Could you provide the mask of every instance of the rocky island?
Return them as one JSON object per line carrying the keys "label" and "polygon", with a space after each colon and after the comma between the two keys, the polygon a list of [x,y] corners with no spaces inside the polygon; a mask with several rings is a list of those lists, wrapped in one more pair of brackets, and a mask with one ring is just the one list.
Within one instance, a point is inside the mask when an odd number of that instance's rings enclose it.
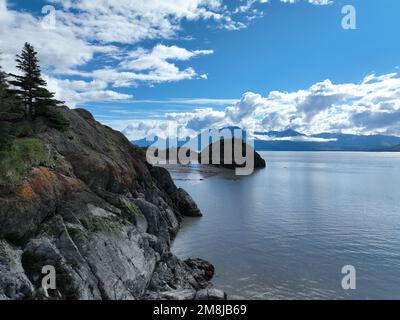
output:
{"label": "rocky island", "polygon": [[[245,140],[241,139],[222,139],[215,143],[219,144],[219,154],[217,154],[215,158],[219,160],[220,164],[216,165],[217,166],[233,170],[238,168],[242,168],[246,166],[250,158],[253,161],[252,166],[255,169],[261,169],[266,167],[266,162],[256,150],[251,146],[246,144]],[[203,164],[205,158],[207,164],[213,164],[213,150],[214,144],[211,144],[199,154],[199,162]],[[235,149],[240,145],[242,153],[241,156],[244,163],[238,163],[237,159],[235,159]],[[229,163],[225,163],[225,155],[227,150],[231,151],[230,159]]]}

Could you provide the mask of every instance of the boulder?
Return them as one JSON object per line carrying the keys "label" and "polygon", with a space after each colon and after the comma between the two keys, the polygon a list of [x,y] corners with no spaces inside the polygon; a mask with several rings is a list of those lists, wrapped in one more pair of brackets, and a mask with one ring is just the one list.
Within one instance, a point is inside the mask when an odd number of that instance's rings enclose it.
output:
{"label": "boulder", "polygon": [[193,199],[184,189],[180,188],[181,189],[178,189],[179,202],[178,206],[180,211],[184,216],[189,217],[201,217],[202,213]]}

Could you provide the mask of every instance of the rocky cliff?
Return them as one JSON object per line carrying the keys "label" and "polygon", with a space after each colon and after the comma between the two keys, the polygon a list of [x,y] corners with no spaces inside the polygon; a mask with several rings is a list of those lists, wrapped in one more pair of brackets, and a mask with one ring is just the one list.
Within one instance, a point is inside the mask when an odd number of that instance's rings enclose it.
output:
{"label": "rocky cliff", "polygon": [[[188,299],[225,298],[223,293],[210,287],[210,281],[214,272],[212,265],[200,259],[180,260],[170,252],[171,243],[178,232],[182,216],[201,216],[200,212],[195,203],[185,191],[176,187],[165,169],[154,167],[146,163],[144,151],[132,145],[122,134],[100,124],[85,110],[70,110],[66,108],[61,111],[70,124],[65,133],[49,128],[43,119],[37,118],[31,124],[30,142],[35,141],[44,154],[36,160],[30,158],[30,166],[17,181],[12,183],[4,181],[0,182],[0,299]],[[54,266],[56,273],[56,290],[46,290],[42,288],[43,266]]]}

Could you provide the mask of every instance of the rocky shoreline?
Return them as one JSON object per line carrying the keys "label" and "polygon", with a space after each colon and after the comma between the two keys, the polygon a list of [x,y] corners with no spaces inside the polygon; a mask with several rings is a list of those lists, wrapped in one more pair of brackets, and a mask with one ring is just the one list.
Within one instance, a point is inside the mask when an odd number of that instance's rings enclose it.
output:
{"label": "rocky shoreline", "polygon": [[[49,128],[40,116],[34,120],[32,139],[39,141],[45,151],[46,161],[37,161],[18,184],[11,185],[0,182],[0,299],[83,299],[87,300],[164,299],[226,299],[226,293],[214,288],[210,282],[214,274],[214,267],[209,263],[200,259],[180,260],[169,251],[180,226],[183,216],[198,217],[202,215],[196,204],[185,191],[176,187],[166,169],[151,166],[146,161],[144,151],[132,145],[122,134],[100,124],[86,110],[62,108],[61,112],[70,124],[65,133]],[[43,266],[54,266],[56,273],[56,289],[42,289]]]}

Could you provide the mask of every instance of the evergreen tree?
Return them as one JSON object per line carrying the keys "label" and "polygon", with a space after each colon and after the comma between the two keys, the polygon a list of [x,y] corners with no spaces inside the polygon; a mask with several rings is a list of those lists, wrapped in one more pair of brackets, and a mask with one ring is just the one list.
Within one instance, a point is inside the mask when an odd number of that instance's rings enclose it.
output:
{"label": "evergreen tree", "polygon": [[34,117],[36,110],[36,104],[38,99],[40,99],[39,90],[46,86],[46,82],[42,79],[37,54],[32,45],[26,42],[21,54],[17,56],[16,63],[17,61],[17,67],[20,71],[22,75],[11,75],[16,79],[10,82],[16,88],[15,92],[24,104],[26,115],[30,118]]}
{"label": "evergreen tree", "polygon": [[2,69],[0,65],[0,113],[20,113],[21,111],[19,107],[19,105],[15,95],[11,89],[10,89],[7,75]]}
{"label": "evergreen tree", "polygon": [[3,112],[6,105],[6,101],[8,97],[8,87],[7,78],[0,65],[0,112]]}
{"label": "evergreen tree", "polygon": [[15,137],[13,127],[9,120],[14,118],[18,111],[16,103],[12,95],[9,90],[8,86],[7,77],[3,71],[0,65],[0,152],[4,151],[8,147],[10,146]]}
{"label": "evergreen tree", "polygon": [[16,95],[22,102],[24,106],[25,114],[28,119],[32,119],[36,116],[45,116],[49,122],[50,125],[61,130],[65,128],[68,124],[61,114],[56,108],[62,106],[63,102],[59,101],[54,98],[54,93],[50,92],[46,87],[47,83],[42,77],[37,53],[32,45],[26,42],[21,54],[16,57],[17,67],[20,71],[22,75],[10,75],[15,79],[9,83],[15,87],[14,91]]}
{"label": "evergreen tree", "polygon": [[56,108],[64,103],[54,98],[55,94],[47,90],[42,88],[39,92],[41,98],[38,101],[36,105],[36,111],[38,116],[43,116],[47,119],[50,126],[58,130],[63,131],[69,124],[67,120],[63,116]]}

